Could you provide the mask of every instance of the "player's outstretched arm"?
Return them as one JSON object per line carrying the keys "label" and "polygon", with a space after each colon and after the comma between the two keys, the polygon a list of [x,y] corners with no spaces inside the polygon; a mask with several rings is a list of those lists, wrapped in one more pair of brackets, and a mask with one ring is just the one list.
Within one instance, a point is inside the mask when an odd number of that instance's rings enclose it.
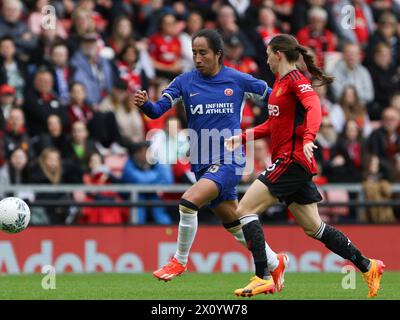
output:
{"label": "player's outstretched arm", "polygon": [[153,103],[149,100],[147,92],[144,90],[137,90],[135,94],[131,97],[129,101],[131,105],[138,107],[150,118],[153,119],[159,118],[163,114],[170,109],[172,105],[170,99],[164,96],[159,100],[157,102]]}
{"label": "player's outstretched arm", "polygon": [[251,129],[249,129],[244,132],[240,135],[233,136],[227,139],[225,139],[225,147],[226,147],[228,151],[232,151],[248,141],[252,141],[264,138],[270,135],[270,123],[268,120],[263,123]]}

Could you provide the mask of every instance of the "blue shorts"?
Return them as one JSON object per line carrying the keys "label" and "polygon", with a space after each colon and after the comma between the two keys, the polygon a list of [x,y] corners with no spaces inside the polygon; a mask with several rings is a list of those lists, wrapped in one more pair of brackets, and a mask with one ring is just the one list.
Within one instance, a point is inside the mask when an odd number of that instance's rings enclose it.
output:
{"label": "blue shorts", "polygon": [[215,182],[217,186],[220,194],[207,205],[211,209],[217,206],[222,202],[228,200],[234,200],[238,199],[237,194],[236,186],[240,183],[242,175],[236,172],[244,168],[231,164],[214,164],[194,173],[197,181],[203,178],[211,180]]}

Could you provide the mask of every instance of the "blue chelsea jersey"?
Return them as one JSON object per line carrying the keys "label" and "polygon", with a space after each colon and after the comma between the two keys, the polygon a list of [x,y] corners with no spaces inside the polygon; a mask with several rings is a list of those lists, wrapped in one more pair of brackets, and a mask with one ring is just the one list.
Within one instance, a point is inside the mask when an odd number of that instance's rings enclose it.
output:
{"label": "blue chelsea jersey", "polygon": [[248,74],[243,73],[231,68],[223,66],[218,74],[212,77],[204,76],[196,70],[182,74],[175,78],[163,92],[163,96],[169,99],[172,106],[181,100],[184,105],[188,121],[191,170],[197,172],[212,164],[225,163],[231,163],[241,166],[245,165],[243,148],[233,153],[228,151],[224,147],[224,140],[234,135],[240,134],[240,124],[245,103],[247,98],[252,97],[258,100],[266,100],[270,91],[266,82],[255,78]]}

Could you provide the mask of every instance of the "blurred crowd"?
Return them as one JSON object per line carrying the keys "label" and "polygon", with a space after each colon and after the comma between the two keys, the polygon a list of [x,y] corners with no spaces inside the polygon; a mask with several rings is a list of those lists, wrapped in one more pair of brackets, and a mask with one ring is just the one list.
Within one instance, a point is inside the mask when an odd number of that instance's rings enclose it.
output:
{"label": "blurred crowd", "polygon": [[[0,17],[0,181],[2,185],[31,183],[40,184],[58,184],[79,183],[98,185],[117,183],[138,184],[192,183],[194,178],[187,161],[188,143],[182,131],[186,126],[184,107],[179,105],[157,120],[150,120],[133,106],[129,97],[138,89],[147,90],[152,101],[160,98],[162,91],[176,75],[192,69],[191,35],[203,28],[216,28],[225,40],[225,65],[264,79],[272,86],[274,78],[266,63],[266,47],[273,36],[283,32],[294,34],[302,45],[309,47],[319,67],[337,78],[331,87],[315,87],[322,104],[323,120],[317,139],[316,157],[321,173],[314,180],[320,185],[331,183],[362,183],[365,198],[371,200],[388,200],[398,197],[391,189],[391,184],[400,180],[400,0],[215,0],[116,0],[80,0],[36,1],[2,0]],[[94,208],[48,207],[34,208],[33,223],[44,224],[83,223],[129,223],[129,210],[125,208]],[[396,221],[396,211],[389,207],[370,208],[361,215],[349,208],[321,208],[326,219],[349,219],[355,222],[391,223]],[[35,193],[17,194],[27,200],[124,201],[128,195],[112,192],[86,193]],[[243,177],[243,184],[251,183],[270,162],[268,139],[255,142],[254,172]],[[138,223],[170,224],[176,217],[164,207],[138,208]],[[266,121],[268,108],[248,100],[243,111],[242,130]],[[357,194],[334,191],[324,193],[325,198],[332,201],[348,201],[356,198]],[[178,199],[180,195],[155,193],[140,195],[140,200]],[[274,215],[281,219],[288,219],[285,213]],[[48,6],[55,9],[56,19],[51,20],[52,11]],[[158,161],[148,163],[148,154]],[[210,214],[205,214],[203,220],[212,219]],[[309,75],[300,62],[299,68]]]}

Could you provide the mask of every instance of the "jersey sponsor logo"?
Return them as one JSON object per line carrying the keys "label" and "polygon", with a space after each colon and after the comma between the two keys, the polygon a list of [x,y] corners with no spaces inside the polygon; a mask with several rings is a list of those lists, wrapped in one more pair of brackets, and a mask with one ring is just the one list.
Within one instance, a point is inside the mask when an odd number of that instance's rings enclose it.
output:
{"label": "jersey sponsor logo", "polygon": [[194,105],[190,105],[191,114],[193,115],[196,114],[203,114],[203,105],[201,104],[200,104],[193,106]]}
{"label": "jersey sponsor logo", "polygon": [[233,94],[233,90],[231,88],[227,88],[224,90],[224,94],[227,96],[232,96]]}
{"label": "jersey sponsor logo", "polygon": [[190,93],[189,96],[192,97],[197,95],[201,93]]}
{"label": "jersey sponsor logo", "polygon": [[203,104],[199,104],[194,106],[190,104],[190,110],[192,115],[197,114],[233,114],[234,112],[234,103],[208,103],[204,105]]}
{"label": "jersey sponsor logo", "polygon": [[299,87],[301,93],[309,92],[313,91],[313,89],[311,85],[312,84],[301,84],[297,87]]}
{"label": "jersey sponsor logo", "polygon": [[279,116],[279,106],[275,105],[268,104],[268,111],[270,116]]}

